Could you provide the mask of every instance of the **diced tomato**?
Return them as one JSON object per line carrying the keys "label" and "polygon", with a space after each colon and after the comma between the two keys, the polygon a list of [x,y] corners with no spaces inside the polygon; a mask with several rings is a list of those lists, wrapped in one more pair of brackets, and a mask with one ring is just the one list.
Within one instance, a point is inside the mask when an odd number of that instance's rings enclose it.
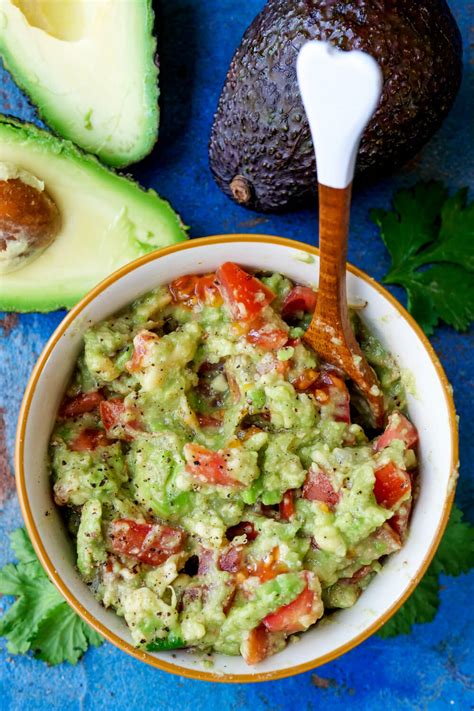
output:
{"label": "diced tomato", "polygon": [[222,302],[222,296],[216,282],[216,275],[213,273],[198,278],[195,289],[195,293],[199,303],[202,304],[207,304],[213,306],[219,306]]}
{"label": "diced tomato", "polygon": [[106,433],[101,430],[92,428],[86,428],[81,431],[69,445],[70,449],[77,452],[92,451],[99,447],[112,444],[112,442],[107,438]]}
{"label": "diced tomato", "polygon": [[173,301],[176,303],[182,303],[193,302],[195,295],[196,275],[184,275],[179,277],[170,283],[168,288],[171,293]]}
{"label": "diced tomato", "polygon": [[393,530],[399,537],[402,543],[406,538],[412,506],[412,499],[403,502],[397,510],[395,514],[389,519],[388,523]]}
{"label": "diced tomato", "polygon": [[226,534],[227,539],[230,541],[239,536],[246,535],[248,541],[252,541],[256,539],[258,535],[258,533],[252,523],[247,521],[243,521],[227,529]]}
{"label": "diced tomato", "polygon": [[386,508],[393,508],[398,502],[403,497],[411,490],[411,481],[407,472],[399,467],[394,462],[390,462],[375,470],[375,475],[374,494],[378,504]]}
{"label": "diced tomato", "polygon": [[219,556],[218,565],[220,570],[232,573],[237,573],[241,569],[242,565],[243,550],[242,546],[230,546]]}
{"label": "diced tomato", "polygon": [[200,426],[205,428],[209,427],[210,428],[216,428],[221,426],[222,422],[222,416],[213,415],[207,414],[197,414],[198,420]]}
{"label": "diced tomato", "polygon": [[260,280],[249,274],[232,262],[227,262],[220,266],[216,272],[217,282],[222,296],[234,319],[238,321],[252,321],[275,297],[272,291],[265,286]]}
{"label": "diced tomato", "polygon": [[317,294],[310,287],[304,286],[295,286],[289,293],[283,302],[282,311],[282,317],[285,318],[289,317],[299,312],[311,313],[315,311],[317,300]]}
{"label": "diced tomato", "polygon": [[283,632],[286,634],[293,634],[305,630],[318,619],[321,615],[322,610],[318,600],[315,599],[315,592],[310,587],[309,582],[312,574],[308,572],[304,572],[305,579],[307,580],[307,584],[303,591],[290,603],[267,615],[262,621],[266,628],[271,632]]}
{"label": "diced tomato", "polygon": [[270,637],[268,631],[264,625],[260,625],[248,632],[248,637],[244,640],[241,649],[243,658],[247,664],[254,665],[264,660],[269,655],[270,649]]}
{"label": "diced tomato", "polygon": [[213,273],[203,275],[185,275],[175,280],[168,286],[175,303],[182,303],[191,308],[197,305],[209,305],[216,306],[223,302],[216,281],[216,275]]}
{"label": "diced tomato", "polygon": [[265,350],[273,351],[284,347],[288,340],[288,335],[284,330],[272,328],[268,329],[264,327],[258,330],[252,329],[245,338],[250,343],[258,346]]}
{"label": "diced tomato", "polygon": [[140,523],[130,519],[119,519],[110,523],[109,534],[114,551],[137,559],[146,564],[153,566],[159,566],[172,555],[181,551],[184,545],[185,533],[180,529],[160,524]]}
{"label": "diced tomato", "polygon": [[[108,436],[112,438],[133,439],[135,432],[141,429],[140,422],[136,419],[131,420],[129,416],[131,414],[123,400],[116,398],[102,401],[99,406],[100,414],[104,427]],[[125,428],[123,433],[113,430],[118,427]]]}
{"label": "diced tomato", "polygon": [[294,490],[289,490],[283,494],[283,498],[279,505],[279,510],[281,519],[285,520],[289,520],[293,517],[295,513]]}
{"label": "diced tomato", "polygon": [[123,419],[126,409],[124,401],[114,397],[113,399],[107,400],[100,403],[100,415],[104,426],[107,432],[109,432],[116,426],[123,423]]}
{"label": "diced tomato", "polygon": [[307,390],[315,384],[319,377],[319,372],[311,368],[304,371],[301,375],[292,382],[293,387],[299,392],[303,392]]}
{"label": "diced tomato", "polygon": [[86,393],[81,393],[73,398],[66,401],[62,404],[60,411],[60,416],[67,418],[73,418],[81,414],[89,413],[97,408],[99,404],[104,398],[100,391],[93,391]]}
{"label": "diced tomato", "polygon": [[288,568],[285,563],[281,562],[279,559],[279,547],[275,546],[269,555],[264,560],[254,561],[247,566],[247,573],[251,576],[255,576],[259,578],[261,582],[265,582],[274,578],[279,574],[288,572]]}
{"label": "diced tomato", "polygon": [[319,501],[333,507],[339,502],[339,495],[335,490],[327,474],[320,468],[317,469],[312,467],[308,471],[305,481],[303,485],[302,494],[303,498],[313,501]]}
{"label": "diced tomato", "polygon": [[333,371],[329,370],[322,370],[314,386],[314,395],[317,401],[323,406],[329,405],[333,408],[334,420],[340,422],[350,423],[350,396],[346,385],[343,379]]}
{"label": "diced tomato", "polygon": [[206,483],[221,485],[233,486],[240,485],[229,473],[225,457],[222,452],[216,452],[205,448],[200,445],[194,444],[186,444],[184,448],[184,454],[187,462],[186,469],[193,476]]}
{"label": "diced tomato", "polygon": [[380,451],[387,446],[394,440],[400,440],[404,442],[408,448],[414,447],[418,441],[418,433],[416,428],[404,415],[397,411],[391,414],[388,419],[388,423],[384,432],[374,446],[375,451]]}
{"label": "diced tomato", "polygon": [[132,357],[125,365],[126,370],[131,373],[137,372],[143,367],[143,363],[148,351],[150,343],[159,341],[159,336],[153,332],[143,329],[133,338],[134,351],[133,349]]}

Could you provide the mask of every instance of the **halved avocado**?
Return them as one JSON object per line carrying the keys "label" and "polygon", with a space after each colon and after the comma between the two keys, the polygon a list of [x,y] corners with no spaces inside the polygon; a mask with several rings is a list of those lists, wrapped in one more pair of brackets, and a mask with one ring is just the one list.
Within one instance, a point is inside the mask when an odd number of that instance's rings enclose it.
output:
{"label": "halved avocado", "polygon": [[14,165],[44,183],[44,188],[59,210],[60,228],[55,240],[35,259],[16,271],[0,275],[0,309],[18,311],[48,311],[74,305],[87,291],[120,266],[150,251],[186,239],[186,230],[181,220],[168,203],[151,190],[145,191],[138,184],[107,169],[94,157],[83,153],[71,143],[60,139],[34,126],[0,116],[0,164]]}
{"label": "halved avocado", "polygon": [[3,0],[0,4],[0,51],[6,67],[20,86],[37,106],[41,116],[56,133],[73,141],[85,150],[99,156],[103,162],[116,167],[122,167],[138,161],[150,152],[157,138],[159,114],[158,107],[158,70],[154,61],[156,41],[152,34],[154,17],[150,0],[103,1],[77,0]]}

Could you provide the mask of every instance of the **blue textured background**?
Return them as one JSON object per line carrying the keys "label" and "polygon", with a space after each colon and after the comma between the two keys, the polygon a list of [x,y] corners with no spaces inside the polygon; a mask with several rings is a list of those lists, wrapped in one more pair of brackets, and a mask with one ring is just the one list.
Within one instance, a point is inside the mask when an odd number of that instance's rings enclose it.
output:
{"label": "blue textured background", "polygon": [[[327,705],[334,709],[474,709],[473,652],[473,574],[442,580],[441,609],[434,623],[416,627],[411,635],[384,641],[375,636],[342,658],[317,670],[290,679],[257,685],[214,685],[177,678],[149,668],[107,644],[89,651],[76,667],[65,665],[52,669],[29,657],[10,657],[0,640],[0,709],[19,711],[31,707],[38,709],[191,709],[199,711],[217,707],[232,711],[239,709],[317,709]],[[132,172],[146,186],[152,186],[169,199],[190,226],[192,237],[229,232],[256,232],[277,234],[313,243],[316,239],[316,212],[307,211],[289,216],[259,216],[237,207],[218,191],[207,168],[207,144],[212,117],[231,56],[248,24],[263,5],[263,0],[163,0],[162,36],[160,42],[162,105],[162,125],[158,148]],[[474,184],[473,89],[474,5],[464,0],[450,0],[461,29],[465,48],[465,74],[461,92],[447,122],[423,152],[397,175],[354,196],[350,260],[376,278],[381,278],[389,266],[386,251],[367,215],[371,206],[387,207],[394,188],[424,178],[441,178],[453,188]],[[14,432],[21,397],[32,367],[43,346],[63,314],[27,315],[0,323],[0,424],[5,423],[5,444],[0,439],[0,565],[11,559],[6,534],[22,522],[8,473],[1,470],[1,457],[11,464]],[[474,521],[471,411],[473,360],[472,338],[441,327],[432,340],[452,383],[461,424],[461,473],[456,501]],[[34,121],[34,112],[5,72],[0,71],[0,110]]]}

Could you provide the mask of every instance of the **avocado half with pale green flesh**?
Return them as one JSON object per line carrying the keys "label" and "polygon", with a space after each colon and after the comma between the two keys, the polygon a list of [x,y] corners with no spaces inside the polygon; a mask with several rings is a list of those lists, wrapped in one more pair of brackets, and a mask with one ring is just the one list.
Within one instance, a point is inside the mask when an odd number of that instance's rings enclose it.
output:
{"label": "avocado half with pale green flesh", "polygon": [[0,4],[0,53],[6,66],[17,83],[37,106],[41,117],[57,133],[97,156],[108,165],[122,167],[138,161],[150,152],[156,142],[158,131],[158,71],[155,61],[156,42],[152,33],[154,17],[151,0],[113,1],[92,2],[88,0],[3,0]]}
{"label": "avocado half with pale green flesh", "polygon": [[[48,311],[73,306],[87,291],[120,266],[150,251],[186,239],[186,230],[180,218],[168,203],[151,190],[145,191],[138,184],[107,169],[94,157],[85,154],[72,144],[31,125],[0,117],[0,181],[9,175],[25,179],[30,189],[38,185],[37,197],[44,190],[49,199],[46,208],[51,209],[51,200],[59,213],[59,224],[54,237],[35,258],[12,271],[0,274],[0,310],[23,311]],[[6,249],[12,240],[4,240],[0,232],[0,266]],[[25,201],[23,214],[27,214],[30,203]],[[56,215],[52,213],[52,221],[57,224]],[[0,204],[0,217],[3,210],[3,200]]]}
{"label": "avocado half with pale green flesh", "polygon": [[209,153],[211,169],[220,188],[238,203],[252,209],[271,212],[291,209],[315,201],[317,184],[315,176],[316,166],[311,137],[296,79],[296,60],[302,45],[311,40],[326,40],[342,50],[359,49],[371,54],[380,64],[384,78],[383,94],[379,106],[364,132],[359,151],[356,177],[366,180],[380,177],[414,156],[439,127],[452,105],[460,85],[462,70],[462,46],[460,32],[445,0],[285,0],[268,0],[267,4],[248,29],[233,58],[220,99],[211,135]]}

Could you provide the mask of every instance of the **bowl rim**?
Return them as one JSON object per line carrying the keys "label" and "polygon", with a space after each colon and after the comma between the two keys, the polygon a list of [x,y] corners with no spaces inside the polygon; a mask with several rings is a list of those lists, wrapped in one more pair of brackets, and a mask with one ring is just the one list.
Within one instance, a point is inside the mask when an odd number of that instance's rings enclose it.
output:
{"label": "bowl rim", "polygon": [[[107,640],[126,653],[158,669],[191,679],[224,683],[248,683],[282,679],[316,668],[337,658],[359,645],[386,623],[409,597],[422,578],[434,556],[448,521],[455,493],[455,486],[451,487],[443,507],[442,517],[432,543],[415,575],[410,582],[407,589],[390,608],[365,630],[334,650],[313,660],[271,672],[226,675],[182,667],[158,658],[125,642],[87,610],[64,583],[49,557],[34,521],[27,493],[24,466],[24,443],[26,426],[35,390],[49,356],[66,330],[89,304],[112,284],[143,265],[165,256],[197,247],[236,242],[257,242],[288,247],[319,257],[319,249],[296,240],[270,235],[234,233],[200,238],[178,243],[149,253],[121,267],[88,292],[66,315],[47,342],[34,367],[26,387],[19,414],[16,436],[14,461],[17,492],[23,518],[37,556],[52,582],[76,613]],[[454,482],[458,464],[458,435],[457,420],[451,386],[440,362],[432,346],[420,327],[402,305],[386,289],[360,269],[348,263],[347,270],[372,286],[388,301],[411,326],[427,351],[441,383],[449,416],[452,453],[450,477]]]}

